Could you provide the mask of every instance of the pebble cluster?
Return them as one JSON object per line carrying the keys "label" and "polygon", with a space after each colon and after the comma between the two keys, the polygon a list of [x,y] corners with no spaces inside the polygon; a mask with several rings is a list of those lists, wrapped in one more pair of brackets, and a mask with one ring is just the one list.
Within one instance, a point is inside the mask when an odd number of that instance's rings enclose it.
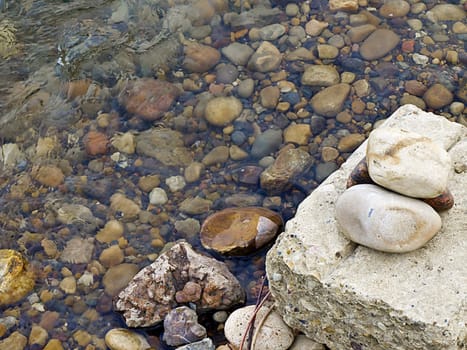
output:
{"label": "pebble cluster", "polygon": [[[466,125],[467,81],[465,74],[467,33],[465,4],[427,2],[346,0],[272,4],[267,1],[196,0],[158,9],[142,1],[128,1],[111,7],[100,3],[78,7],[79,1],[55,6],[61,12],[70,7],[88,13],[88,17],[57,15],[56,20],[64,20],[64,34],[58,33],[56,24],[49,33],[60,36],[60,59],[39,67],[45,60],[25,59],[32,44],[22,45],[25,36],[22,23],[7,24],[16,37],[8,42],[8,59],[1,63],[0,70],[21,62],[33,62],[38,71],[26,72],[25,68],[1,82],[0,157],[0,215],[2,239],[0,248],[12,250],[30,262],[27,270],[35,280],[18,299],[2,299],[0,322],[0,348],[22,350],[27,348],[62,349],[117,349],[123,338],[130,344],[125,349],[163,348],[160,333],[126,331],[113,311],[112,301],[140,270],[153,262],[180,237],[202,250],[199,234],[205,218],[223,208],[261,206],[279,213],[285,221],[292,216],[301,200],[336,168],[363,142],[376,123],[404,104],[412,104]],[[265,274],[262,253],[242,259],[224,259],[227,266],[246,288],[249,303],[256,297],[260,277]],[[26,5],[20,12],[28,25],[36,25],[47,12]],[[219,334],[226,319],[218,317],[208,335]],[[222,338],[202,348],[222,347],[226,340]],[[57,52],[57,38],[53,38],[53,53]],[[4,16],[12,16],[16,3]],[[63,82],[56,73],[73,80]],[[138,27],[138,35],[127,31]]]}

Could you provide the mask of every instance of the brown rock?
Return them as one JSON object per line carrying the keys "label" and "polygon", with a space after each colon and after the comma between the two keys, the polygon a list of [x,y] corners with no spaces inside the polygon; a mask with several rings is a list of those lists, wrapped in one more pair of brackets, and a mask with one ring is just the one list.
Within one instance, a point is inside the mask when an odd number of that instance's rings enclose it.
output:
{"label": "brown rock", "polygon": [[179,94],[179,91],[177,87],[169,82],[147,78],[140,79],[129,81],[125,86],[119,96],[119,103],[123,105],[129,113],[135,114],[146,120],[152,121],[161,118],[165,112],[169,109]]}
{"label": "brown rock", "polygon": [[48,187],[56,187],[63,183],[64,179],[64,175],[61,169],[55,166],[49,165],[45,165],[43,166],[34,166],[31,173],[33,178],[41,184]]}
{"label": "brown rock", "polygon": [[420,97],[427,91],[427,88],[423,83],[416,80],[410,80],[405,82],[405,89],[409,94],[414,95]]}
{"label": "brown rock", "polygon": [[331,11],[338,11],[355,12],[357,11],[359,6],[357,0],[330,0],[329,3],[329,7]]}
{"label": "brown rock", "polygon": [[124,258],[124,256],[123,252],[119,246],[117,245],[113,245],[103,250],[99,257],[99,261],[101,262],[103,266],[108,268],[109,267],[117,265],[123,262]]}
{"label": "brown rock", "polygon": [[280,194],[289,189],[292,185],[294,180],[311,166],[313,162],[313,160],[309,153],[299,148],[297,149],[289,149],[281,152],[272,165],[262,172],[260,179],[261,188],[265,189],[270,195]]}
{"label": "brown rock", "polygon": [[450,189],[446,189],[442,194],[434,198],[422,199],[425,203],[429,204],[432,207],[437,211],[441,211],[448,210],[452,208],[454,204],[454,198],[452,194],[449,190]]}
{"label": "brown rock", "polygon": [[11,350],[24,350],[27,344],[27,339],[24,335],[17,331],[15,331],[8,337],[4,339],[0,340],[0,349]]}
{"label": "brown rock", "polygon": [[237,255],[245,255],[259,249],[263,246],[271,241],[280,231],[283,225],[282,218],[277,213],[265,208],[257,207],[246,207],[244,208],[228,208],[220,211],[208,217],[203,224],[201,228],[201,242],[205,248],[214,250],[222,254]]}
{"label": "brown rock", "polygon": [[87,92],[89,87],[91,84],[91,80],[87,79],[80,79],[82,80],[71,81],[66,85],[68,85],[67,90],[67,100],[71,101],[78,97],[84,96]]}
{"label": "brown rock", "polygon": [[110,208],[114,213],[118,212],[122,214],[122,220],[126,221],[130,221],[134,219],[139,215],[140,209],[139,205],[134,202],[121,193],[116,193],[110,197]]}
{"label": "brown rock", "polygon": [[107,136],[101,132],[93,131],[89,131],[83,139],[84,144],[85,148],[87,154],[93,156],[101,154],[106,154],[108,149],[109,144],[109,140]]}
{"label": "brown rock", "polygon": [[260,97],[261,103],[264,108],[274,109],[276,106],[279,100],[280,95],[280,91],[278,87],[276,86],[268,86],[260,91]]}
{"label": "brown rock", "polygon": [[264,41],[258,48],[255,53],[251,57],[247,66],[250,70],[262,72],[264,73],[273,71],[279,68],[282,58],[280,51],[272,44],[270,42]]}
{"label": "brown rock", "polygon": [[339,151],[342,152],[351,152],[357,148],[365,139],[365,136],[357,133],[353,133],[345,136],[339,140],[338,147]]}
{"label": "brown rock", "polygon": [[235,97],[232,96],[228,97],[222,97],[224,96],[211,99],[207,104],[205,110],[205,119],[211,124],[217,126],[224,126],[232,122],[239,116],[243,109],[243,105],[241,101]]}
{"label": "brown rock", "polygon": [[115,296],[124,288],[125,288],[134,276],[135,276],[139,269],[137,265],[133,264],[124,263],[119,265],[109,268],[105,274],[104,274],[102,282],[106,293],[111,296]]}
{"label": "brown rock", "polygon": [[439,109],[451,103],[453,99],[453,95],[443,84],[436,83],[431,86],[425,93],[423,96],[423,99],[429,108],[435,109]]}
{"label": "brown rock", "polygon": [[409,3],[403,0],[386,0],[379,10],[380,15],[386,18],[391,18],[402,17],[406,15],[410,11],[410,7]]}
{"label": "brown rock", "polygon": [[359,26],[353,27],[347,32],[347,34],[352,43],[358,43],[362,41],[367,38],[370,34],[376,30],[376,26],[375,26],[371,24],[364,24]]}
{"label": "brown rock", "polygon": [[195,303],[198,311],[202,312],[213,310],[227,309],[244,301],[245,294],[238,280],[230,273],[225,264],[214,259],[195,252],[187,242],[178,242],[162,254],[150,265],[141,270],[128,285],[115,299],[114,307],[116,311],[122,312],[127,326],[132,327],[144,327],[156,325],[161,322],[171,309],[177,308],[177,302],[175,298],[177,292],[183,290],[186,283],[195,282],[202,287],[201,298]]}
{"label": "brown rock", "polygon": [[316,113],[328,117],[332,117],[337,115],[342,109],[345,101],[350,92],[350,85],[342,83],[325,88],[312,97],[310,101],[311,105]]}
{"label": "brown rock", "polygon": [[184,59],[183,65],[188,71],[201,73],[206,72],[210,69],[215,65],[216,65],[220,58],[220,52],[216,49],[209,46],[196,43],[189,43],[184,49],[185,58]]}
{"label": "brown rock", "polygon": [[372,184],[374,183],[369,174],[366,160],[365,156],[355,167],[352,171],[347,181],[346,186],[347,188],[360,184]]}

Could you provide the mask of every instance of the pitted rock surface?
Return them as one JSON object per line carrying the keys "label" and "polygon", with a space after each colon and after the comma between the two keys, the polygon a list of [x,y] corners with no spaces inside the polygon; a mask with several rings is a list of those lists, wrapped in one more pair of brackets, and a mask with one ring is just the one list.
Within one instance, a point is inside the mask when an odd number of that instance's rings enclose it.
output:
{"label": "pitted rock surface", "polygon": [[183,345],[203,339],[207,335],[206,330],[203,326],[198,323],[198,318],[196,313],[197,312],[185,306],[181,306],[170,311],[164,321],[164,332],[163,339],[169,346],[176,346]]}
{"label": "pitted rock surface", "polygon": [[178,292],[186,291],[185,285],[195,283],[201,287],[201,292],[198,299],[190,298],[191,302],[195,304],[199,312],[214,310],[227,309],[244,301],[246,295],[239,282],[227,268],[225,264],[207,256],[196,253],[188,242],[180,241],[169,250],[162,254],[150,265],[142,269],[133,279],[124,290],[119,293],[114,302],[114,309],[122,313],[128,327],[147,327],[155,325],[162,321],[170,311],[178,306],[177,300],[183,300]]}

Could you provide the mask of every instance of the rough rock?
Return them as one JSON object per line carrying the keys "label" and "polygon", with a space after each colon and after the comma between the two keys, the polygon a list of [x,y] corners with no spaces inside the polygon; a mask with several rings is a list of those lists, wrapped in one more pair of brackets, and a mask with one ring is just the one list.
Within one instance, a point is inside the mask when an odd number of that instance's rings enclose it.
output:
{"label": "rough rock", "polygon": [[360,53],[364,59],[369,60],[373,60],[378,59],[384,56],[397,46],[400,41],[400,37],[392,31],[388,29],[378,29],[371,33],[365,41],[361,44],[360,49]]}
{"label": "rough rock", "polygon": [[271,195],[281,194],[283,192],[289,189],[292,185],[294,180],[302,173],[309,169],[313,162],[313,160],[309,153],[299,148],[297,149],[289,149],[281,152],[272,165],[263,171],[260,176],[260,181],[261,187]]}
{"label": "rough rock", "polygon": [[161,118],[165,112],[169,109],[179,94],[178,88],[174,85],[165,81],[146,78],[142,78],[136,80],[128,81],[119,96],[119,103],[123,105],[129,113],[135,114],[141,116],[141,118],[152,121]]}
{"label": "rough rock", "polygon": [[274,45],[267,41],[264,41],[258,48],[255,52],[251,57],[248,63],[247,67],[251,70],[266,73],[264,72],[269,72],[274,71],[279,68],[282,58],[282,56],[280,52]]}
{"label": "rough rock", "polygon": [[217,97],[210,100],[207,104],[205,109],[205,113],[204,118],[211,124],[217,126],[224,126],[230,123],[235,120],[239,116],[243,109],[242,102],[235,97],[232,96],[228,97]]}
{"label": "rough rock", "polygon": [[355,242],[374,249],[387,252],[402,253],[418,249],[431,239],[441,228],[441,218],[432,207],[420,200],[404,196],[384,189],[378,186],[370,184],[360,184],[347,189],[338,199],[336,203],[336,218],[342,231],[346,237]]}
{"label": "rough rock", "polygon": [[204,338],[203,340],[186,345],[182,346],[176,348],[176,350],[215,350],[216,348],[213,342],[210,338]]}
{"label": "rough rock", "polygon": [[164,319],[164,328],[163,341],[170,346],[178,346],[190,343],[203,339],[207,335],[206,330],[203,326],[198,323],[198,317],[195,311],[185,306],[181,306],[170,311]]}
{"label": "rough rock", "polygon": [[[284,322],[279,314],[275,311],[268,308],[268,306],[262,306],[256,315],[254,326],[258,331],[255,341],[252,344],[252,348],[256,350],[285,350],[289,348],[294,339],[292,331]],[[251,305],[236,310],[229,316],[225,324],[224,333],[228,341],[238,349],[246,330],[247,325],[255,309],[255,305]]]}
{"label": "rough rock", "polygon": [[415,198],[433,198],[438,196],[446,190],[449,176],[452,171],[450,157],[441,145],[434,142],[429,138],[416,133],[394,128],[385,127],[374,130],[369,136],[366,156],[369,175],[374,182],[393,191]]}
{"label": "rough rock", "polygon": [[17,350],[22,350],[26,347],[28,340],[24,335],[17,331],[16,331],[11,334],[11,335],[4,339],[0,340],[0,349]]}
{"label": "rough rock", "polygon": [[112,350],[145,350],[151,348],[150,344],[147,341],[141,334],[132,331],[124,328],[115,328],[108,331],[105,336],[105,344]]}
{"label": "rough rock", "polygon": [[35,283],[32,270],[28,268],[28,262],[19,252],[9,249],[2,249],[0,252],[0,306],[7,306],[20,300],[32,291]]}
{"label": "rough rock", "polygon": [[382,350],[425,349],[461,350],[465,341],[466,331],[464,322],[467,318],[465,303],[467,296],[467,250],[464,243],[465,221],[465,208],[467,204],[467,129],[460,124],[449,122],[446,118],[422,111],[411,105],[401,106],[382,126],[410,130],[432,139],[442,145],[458,163],[458,171],[451,176],[448,186],[457,202],[452,209],[440,214],[444,223],[439,233],[421,249],[404,254],[391,254],[380,252],[352,243],[339,231],[335,217],[335,201],[345,189],[345,183],[350,172],[366,153],[366,143],[359,147],[340,169],[334,173],[301,203],[294,218],[286,223],[285,229],[267,255],[266,268],[271,290],[276,302],[276,307],[288,325],[303,332],[310,338],[335,350],[362,349]]}
{"label": "rough rock", "polygon": [[94,248],[94,238],[90,237],[85,239],[84,238],[74,237],[69,240],[66,245],[60,256],[60,260],[64,262],[76,264],[88,263],[91,261]]}
{"label": "rough rock", "polygon": [[154,128],[140,133],[136,138],[137,145],[136,150],[138,154],[154,158],[161,162],[167,166],[188,166],[193,161],[193,157],[191,153],[184,145],[183,136],[180,132],[169,129],[161,128]]}
{"label": "rough rock", "polygon": [[316,113],[328,117],[333,117],[337,115],[342,109],[345,101],[350,92],[350,85],[344,83],[340,83],[326,88],[322,90],[312,97],[310,103]]}
{"label": "rough rock", "polygon": [[329,7],[331,11],[338,11],[353,12],[357,11],[359,6],[357,0],[330,0],[329,3]]}
{"label": "rough rock", "polygon": [[245,294],[237,279],[230,273],[225,264],[214,259],[195,252],[187,242],[178,242],[169,250],[159,256],[155,262],[139,271],[125,289],[120,292],[115,300],[114,308],[123,314],[126,324],[130,327],[144,327],[156,325],[163,320],[170,310],[178,306],[175,296],[177,292],[182,290],[187,282],[195,282],[201,286],[202,291],[198,300],[192,301],[200,312],[219,309],[227,309],[244,301]]}
{"label": "rough rock", "polygon": [[243,208],[228,208],[220,211],[208,217],[204,222],[201,228],[201,242],[204,247],[208,249],[212,249],[222,254],[244,255],[256,250],[268,243],[278,234],[282,227],[283,223],[282,219],[279,214],[266,208],[256,207],[245,207]]}

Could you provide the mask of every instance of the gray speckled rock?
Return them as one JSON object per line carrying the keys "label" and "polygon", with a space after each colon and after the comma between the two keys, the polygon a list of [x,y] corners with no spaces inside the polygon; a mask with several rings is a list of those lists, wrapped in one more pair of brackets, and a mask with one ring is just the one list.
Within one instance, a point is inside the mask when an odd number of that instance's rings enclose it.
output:
{"label": "gray speckled rock", "polygon": [[183,345],[203,339],[206,335],[206,329],[198,323],[198,318],[195,311],[185,306],[181,306],[170,311],[164,319],[164,330],[163,339],[169,346],[176,346]]}
{"label": "gray speckled rock", "polygon": [[301,203],[294,218],[286,223],[285,229],[267,255],[266,269],[276,307],[288,325],[303,332],[310,338],[335,350],[363,349],[382,350],[430,349],[435,350],[464,350],[465,345],[467,311],[464,304],[467,299],[467,250],[465,245],[467,194],[467,161],[467,128],[457,123],[450,122],[444,117],[424,112],[411,105],[406,105],[399,108],[383,125],[409,130],[431,138],[443,146],[450,153],[456,171],[450,178],[448,186],[457,202],[453,208],[440,214],[443,222],[440,232],[422,248],[405,254],[390,254],[359,246],[349,240],[339,231],[335,215],[335,204],[338,197],[345,191],[348,175],[365,154],[366,143],[359,147],[346,162]]}
{"label": "gray speckled rock", "polygon": [[352,241],[377,250],[396,253],[408,252],[419,248],[431,239],[441,228],[441,218],[433,208],[421,200],[407,197],[387,190],[376,185],[368,184],[360,184],[347,189],[338,199],[336,203],[336,218],[339,223],[343,233]]}
{"label": "gray speckled rock", "polygon": [[[189,300],[196,305],[200,312],[219,309],[226,309],[244,301],[245,294],[239,282],[230,272],[225,264],[210,257],[195,252],[187,242],[180,241],[161,255],[150,265],[144,268],[135,275],[126,288],[119,293],[115,300],[114,309],[122,313],[126,323],[130,327],[146,327],[155,325],[162,321],[169,311],[177,306],[177,300]],[[184,288],[187,283],[201,287],[200,293],[189,294],[188,288]]]}

